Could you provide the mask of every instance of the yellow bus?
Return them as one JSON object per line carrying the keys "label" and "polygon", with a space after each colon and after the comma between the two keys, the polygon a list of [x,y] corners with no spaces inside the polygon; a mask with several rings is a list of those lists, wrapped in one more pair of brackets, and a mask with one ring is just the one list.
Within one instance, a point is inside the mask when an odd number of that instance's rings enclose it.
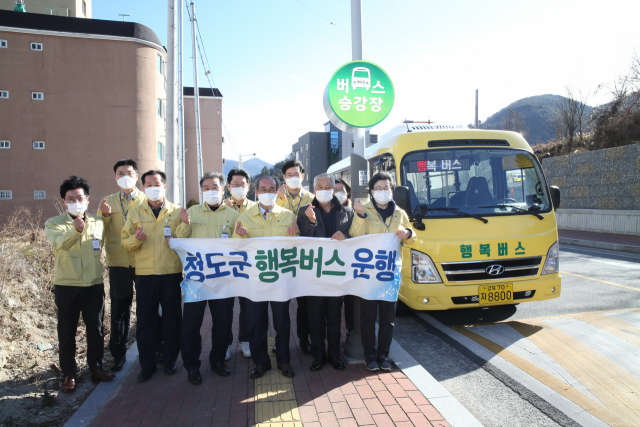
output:
{"label": "yellow bus", "polygon": [[[540,164],[525,139],[516,132],[456,128],[443,125],[408,123],[394,128],[377,143],[367,148],[365,154],[371,173],[387,171],[394,177],[397,185],[393,200],[409,215],[418,239],[416,245],[403,247],[402,283],[398,300],[415,310],[442,310],[483,306],[513,304],[557,298],[561,293],[558,238],[555,210],[560,206],[560,192],[558,188],[548,186]],[[351,181],[350,157],[330,166],[327,172]]]}

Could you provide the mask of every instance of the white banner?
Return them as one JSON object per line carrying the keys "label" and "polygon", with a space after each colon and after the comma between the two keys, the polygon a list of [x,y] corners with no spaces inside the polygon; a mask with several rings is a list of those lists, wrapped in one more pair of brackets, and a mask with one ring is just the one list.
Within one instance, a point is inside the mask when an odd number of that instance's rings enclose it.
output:
{"label": "white banner", "polygon": [[242,296],[254,301],[283,301],[302,296],[332,296],[353,295],[372,300],[396,301],[401,281],[401,266],[399,257],[400,239],[394,234],[386,233],[347,239],[342,241],[304,237],[273,237],[242,239],[212,239],[196,238],[190,239],[172,238],[169,245],[181,258],[185,276],[182,285],[186,302]]}

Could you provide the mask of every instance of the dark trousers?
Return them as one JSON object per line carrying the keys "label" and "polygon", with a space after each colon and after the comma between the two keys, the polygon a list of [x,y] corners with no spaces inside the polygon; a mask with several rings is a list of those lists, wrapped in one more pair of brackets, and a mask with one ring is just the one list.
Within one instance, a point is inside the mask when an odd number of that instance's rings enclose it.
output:
{"label": "dark trousers", "polygon": [[343,297],[323,297],[309,296],[307,298],[308,320],[310,325],[310,329],[312,352],[314,358],[326,357],[325,346],[325,339],[328,343],[328,356],[334,359],[338,359],[340,355],[340,342],[341,310]]}
{"label": "dark trousers", "polygon": [[[239,318],[239,331],[238,342],[249,342],[250,339],[247,324],[247,311],[246,306],[247,298],[242,297],[238,297],[240,309]],[[229,335],[228,345],[231,345],[233,342],[233,334],[231,331]]]}
{"label": "dark trousers", "polygon": [[310,326],[308,314],[308,297],[296,297],[297,305],[297,314],[296,318],[297,322],[297,334],[300,341],[301,345],[309,345]]}
{"label": "dark trousers", "polygon": [[185,303],[183,309],[183,319],[181,337],[181,352],[184,363],[184,367],[189,371],[195,369],[199,369],[201,365],[200,356],[202,349],[202,338],[200,332],[204,317],[206,307],[208,302],[212,320],[211,338],[212,340],[212,348],[209,355],[209,360],[211,365],[224,362],[233,318],[234,297],[222,299],[201,301]]}
{"label": "dark trousers", "polygon": [[111,304],[111,329],[109,345],[109,349],[114,359],[118,360],[126,356],[127,344],[129,338],[131,314],[135,279],[135,267],[109,267],[110,296]]}
{"label": "dark trousers", "polygon": [[76,376],[78,369],[75,358],[76,344],[75,340],[79,318],[81,313],[86,326],[87,346],[87,363],[91,372],[104,368],[102,364],[104,340],[103,328],[104,308],[104,284],[97,284],[89,287],[77,286],[64,286],[54,285],[54,298],[57,309],[57,326],[59,350],[59,360],[62,371],[65,376]]}
{"label": "dark trousers", "polygon": [[269,321],[268,316],[268,308],[270,303],[274,327],[276,334],[276,359],[278,364],[286,364],[290,363],[289,341],[291,330],[289,311],[289,305],[290,301],[282,302],[255,302],[248,299],[246,303],[250,347],[252,358],[255,365],[262,365],[266,363],[270,360],[268,353],[267,344],[268,325]]}
{"label": "dark trousers", "polygon": [[348,332],[352,332],[355,328],[354,310],[355,298],[353,295],[344,295],[344,303],[345,311],[344,309],[345,323],[345,327]]}
{"label": "dark trousers", "polygon": [[[142,369],[149,369],[157,364],[156,349],[159,341],[163,341],[163,358],[165,363],[175,362],[180,350],[180,337],[182,324],[181,295],[180,284],[182,280],[182,273],[161,275],[140,275],[136,277],[137,327],[137,342],[139,353],[139,358]],[[158,305],[162,308],[162,340],[158,336]]]}
{"label": "dark trousers", "polygon": [[[364,348],[365,356],[368,357],[373,356],[377,358],[389,354],[392,339],[395,316],[395,303],[390,301],[368,300],[360,298],[360,315],[362,343]],[[375,322],[379,311],[379,321],[378,342],[377,355],[375,345]]]}

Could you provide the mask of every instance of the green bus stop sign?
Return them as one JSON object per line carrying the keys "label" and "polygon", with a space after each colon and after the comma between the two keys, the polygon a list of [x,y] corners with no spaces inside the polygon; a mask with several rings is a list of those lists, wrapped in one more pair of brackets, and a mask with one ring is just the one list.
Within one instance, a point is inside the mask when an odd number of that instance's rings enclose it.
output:
{"label": "green bus stop sign", "polygon": [[349,132],[356,128],[369,128],[379,123],[387,117],[393,107],[395,96],[393,85],[390,78],[384,70],[371,62],[359,60],[347,63],[342,66],[335,72],[325,90],[324,99],[324,105],[325,111],[332,123],[342,130]]}

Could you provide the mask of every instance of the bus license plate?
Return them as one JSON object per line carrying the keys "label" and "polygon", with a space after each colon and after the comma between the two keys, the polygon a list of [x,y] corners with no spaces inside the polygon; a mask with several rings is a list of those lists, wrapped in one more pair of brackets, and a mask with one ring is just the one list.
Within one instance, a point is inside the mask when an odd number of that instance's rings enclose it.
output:
{"label": "bus license plate", "polygon": [[493,304],[513,301],[513,284],[497,284],[495,285],[491,285],[479,286],[479,292],[478,290],[479,300],[479,304]]}

